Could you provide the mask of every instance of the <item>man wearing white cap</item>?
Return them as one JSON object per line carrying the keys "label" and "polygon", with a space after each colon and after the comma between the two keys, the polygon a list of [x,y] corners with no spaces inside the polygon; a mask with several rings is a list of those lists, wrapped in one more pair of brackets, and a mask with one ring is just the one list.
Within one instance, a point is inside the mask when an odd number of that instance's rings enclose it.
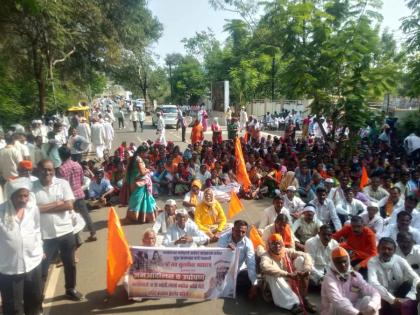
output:
{"label": "man wearing white cap", "polygon": [[160,213],[157,217],[155,222],[152,228],[156,232],[157,236],[157,240],[156,241],[157,245],[161,245],[163,241],[163,235],[167,234],[168,229],[171,225],[175,223],[175,217],[176,207],[177,209],[176,201],[172,199],[168,199],[165,204],[164,211]]}
{"label": "man wearing white cap", "polygon": [[305,206],[305,203],[303,202],[301,198],[295,195],[296,191],[296,187],[294,186],[288,186],[286,190],[286,195],[283,200],[284,200],[284,207],[288,209],[291,216],[294,220],[300,217],[301,211]]}
{"label": "man wearing white cap", "polygon": [[0,289],[2,300],[3,315],[18,314],[36,315],[40,313],[42,302],[42,267],[43,251],[40,227],[40,213],[34,202],[30,202],[30,192],[32,184],[28,178],[20,178],[6,183],[8,194],[6,203],[0,204]]}
{"label": "man wearing white cap", "polygon": [[374,202],[370,202],[368,206],[366,211],[359,216],[362,218],[364,224],[372,230],[373,230],[376,235],[381,234],[383,230],[384,226],[384,219],[380,216],[379,211],[379,207],[378,203]]}
{"label": "man wearing white cap", "polygon": [[175,213],[175,218],[176,222],[169,227],[164,237],[163,245],[169,247],[196,247],[202,245],[204,245],[208,242],[209,238],[205,233],[201,231],[198,227],[193,221],[189,219],[189,215],[187,210],[183,209],[178,209]]}
{"label": "man wearing white cap", "polygon": [[315,207],[311,205],[308,205],[303,209],[301,217],[294,222],[292,226],[292,230],[294,234],[298,240],[295,244],[296,248],[302,250],[304,249],[304,245],[306,241],[317,234],[322,224],[315,216]]}

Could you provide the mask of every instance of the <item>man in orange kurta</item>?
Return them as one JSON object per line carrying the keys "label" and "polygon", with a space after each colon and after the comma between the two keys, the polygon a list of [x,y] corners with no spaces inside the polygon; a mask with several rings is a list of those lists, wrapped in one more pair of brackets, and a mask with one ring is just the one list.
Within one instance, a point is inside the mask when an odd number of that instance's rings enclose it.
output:
{"label": "man in orange kurta", "polygon": [[203,127],[201,123],[197,120],[196,120],[192,129],[191,134],[191,142],[194,146],[195,143],[202,143],[200,142],[204,139],[203,134]]}
{"label": "man in orange kurta", "polygon": [[370,258],[377,255],[376,236],[374,232],[369,228],[363,225],[363,221],[361,217],[357,216],[353,216],[350,225],[346,225],[340,230],[333,234],[333,238],[339,242],[344,237],[344,241],[339,245],[346,249],[349,253],[353,269],[360,272],[366,280],[367,274],[367,265]]}

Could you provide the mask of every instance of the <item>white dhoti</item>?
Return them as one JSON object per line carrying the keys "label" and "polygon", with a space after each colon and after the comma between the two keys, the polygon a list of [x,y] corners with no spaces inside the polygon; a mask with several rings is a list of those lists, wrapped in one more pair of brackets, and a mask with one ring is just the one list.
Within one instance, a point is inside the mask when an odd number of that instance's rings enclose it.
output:
{"label": "white dhoti", "polygon": [[[281,277],[276,277],[268,275],[265,275],[265,279],[268,284],[270,288],[273,301],[276,306],[289,310],[290,310],[296,305],[300,304],[299,298],[293,290],[285,278]],[[294,260],[293,264],[297,272],[298,271],[303,271],[304,257],[298,257]]]}
{"label": "white dhoti", "polygon": [[100,159],[102,159],[104,155],[104,150],[105,146],[103,144],[101,145],[92,145],[94,146],[94,150],[96,154],[96,156]]}
{"label": "white dhoti", "polygon": [[163,130],[158,131],[158,143],[166,146],[167,144],[165,133],[165,129],[161,129]]}

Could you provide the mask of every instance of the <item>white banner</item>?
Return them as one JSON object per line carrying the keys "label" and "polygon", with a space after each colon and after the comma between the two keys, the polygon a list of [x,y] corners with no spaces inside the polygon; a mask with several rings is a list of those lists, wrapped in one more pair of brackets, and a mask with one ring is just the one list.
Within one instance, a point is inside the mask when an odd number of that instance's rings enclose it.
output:
{"label": "white banner", "polygon": [[131,250],[133,262],[128,275],[128,297],[159,298],[196,299],[211,299],[223,297],[235,298],[235,293],[236,279],[238,267],[238,257],[237,252],[227,248],[161,248],[141,247],[133,246]]}

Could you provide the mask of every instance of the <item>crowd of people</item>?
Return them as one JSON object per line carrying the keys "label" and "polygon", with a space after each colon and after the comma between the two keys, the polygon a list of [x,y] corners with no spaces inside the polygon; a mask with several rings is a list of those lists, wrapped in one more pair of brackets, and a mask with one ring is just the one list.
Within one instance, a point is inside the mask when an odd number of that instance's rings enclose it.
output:
{"label": "crowd of people", "polygon": [[[325,136],[330,130],[326,124],[320,134],[313,131],[326,120],[309,116],[303,120],[301,137],[297,136],[296,121],[288,120],[283,136],[262,136],[259,121],[242,109],[237,118],[232,112],[227,118],[228,139],[224,139],[217,118],[211,123],[212,141],[204,140],[203,125],[204,114],[194,121],[190,141],[185,150],[164,138],[164,123],[158,124],[156,141],[148,140],[138,144],[122,142],[112,153],[113,129],[112,109],[94,108],[90,126],[85,119],[77,117],[44,125],[42,121],[33,121],[28,133],[17,130],[4,135],[4,146],[0,150],[0,170],[4,199],[0,207],[0,251],[7,255],[0,255],[0,286],[4,314],[40,314],[48,268],[59,256],[64,267],[66,296],[79,302],[83,297],[76,289],[75,251],[82,242],[79,232],[86,228],[90,234],[86,241],[97,241],[96,230],[88,211],[110,205],[127,205],[127,212],[123,224],[147,223],[151,225],[143,237],[144,246],[183,247],[217,246],[239,251],[239,266],[236,286],[238,294],[245,293],[251,300],[260,294],[268,301],[295,314],[315,312],[317,308],[307,297],[308,288],[319,290],[321,297],[320,314],[416,314],[420,289],[420,213],[418,209],[420,178],[420,138],[413,133],[403,141],[396,136],[395,127],[385,124],[377,136],[365,130],[360,131],[362,139],[353,156],[345,158]],[[256,234],[250,234],[250,222],[239,220],[228,222],[222,204],[229,200],[233,192],[245,199],[272,198],[272,205],[261,212]],[[235,153],[235,141],[239,141],[251,187],[244,186],[236,171],[238,159]],[[182,204],[168,198],[163,209],[159,209],[156,199],[166,195],[182,197]],[[184,129],[184,115],[179,108],[179,124]],[[85,158],[88,151],[95,152],[95,160]],[[341,134],[343,141],[346,135],[345,129]]]}

